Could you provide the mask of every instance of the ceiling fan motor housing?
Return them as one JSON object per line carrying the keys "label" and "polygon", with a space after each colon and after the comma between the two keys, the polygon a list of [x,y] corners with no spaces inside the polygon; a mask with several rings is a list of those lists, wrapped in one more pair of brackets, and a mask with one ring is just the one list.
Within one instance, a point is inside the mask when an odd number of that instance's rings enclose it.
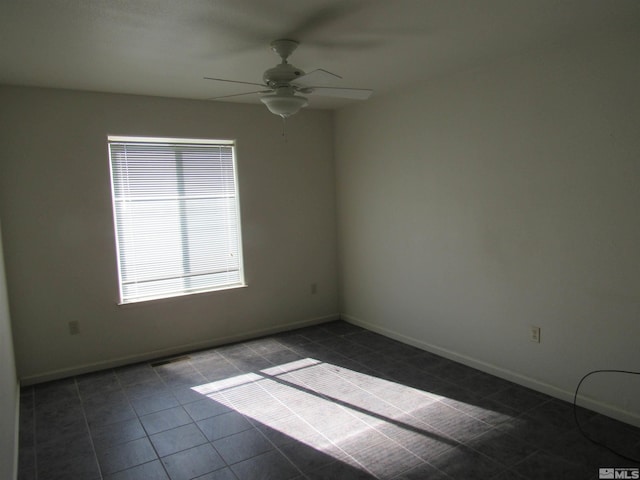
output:
{"label": "ceiling fan motor housing", "polygon": [[306,74],[304,71],[288,63],[282,63],[265,71],[263,75],[263,82],[272,88],[276,88],[279,86],[287,85],[292,81]]}

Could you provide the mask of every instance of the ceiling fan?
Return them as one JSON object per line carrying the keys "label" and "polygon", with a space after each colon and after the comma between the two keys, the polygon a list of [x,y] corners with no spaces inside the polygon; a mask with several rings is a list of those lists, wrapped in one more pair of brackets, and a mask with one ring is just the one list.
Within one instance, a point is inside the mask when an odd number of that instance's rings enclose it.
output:
{"label": "ceiling fan", "polygon": [[265,71],[263,75],[263,83],[258,83],[209,77],[203,77],[210,80],[258,86],[264,89],[255,91],[211,98],[213,100],[253,94],[264,94],[260,99],[271,112],[285,119],[296,113],[302,108],[308,105],[308,100],[304,95],[312,94],[362,100],[369,98],[373,91],[368,89],[322,86],[325,84],[343,78],[337,75],[322,69],[317,69],[307,73],[286,61],[299,45],[298,41],[287,39],[280,39],[271,42],[271,48],[283,60],[278,65]]}

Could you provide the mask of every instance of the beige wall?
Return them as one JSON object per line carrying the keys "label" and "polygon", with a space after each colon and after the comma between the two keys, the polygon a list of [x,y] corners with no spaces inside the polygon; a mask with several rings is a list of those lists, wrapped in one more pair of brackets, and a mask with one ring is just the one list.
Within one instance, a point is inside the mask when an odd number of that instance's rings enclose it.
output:
{"label": "beige wall", "polygon": [[[303,322],[334,318],[337,312],[334,172],[332,144],[332,118],[330,112],[305,110],[288,122],[288,142],[283,141],[281,120],[261,106],[39,89],[4,87],[0,91],[0,211],[5,229],[6,263],[19,377],[28,382],[144,357],[153,356],[281,329]],[[118,291],[106,135],[117,135],[236,139],[247,288],[223,291],[124,307],[116,306]],[[69,336],[67,324],[73,320],[80,322],[80,336]],[[318,294],[310,295],[310,283],[318,283]]]}
{"label": "beige wall", "polygon": [[[341,311],[351,320],[569,400],[581,376],[592,370],[606,368],[640,370],[640,94],[640,34],[628,33],[562,46],[438,80],[339,111],[336,121],[336,147]],[[587,382],[584,391],[595,407],[639,423],[640,380],[611,376]],[[529,325],[542,327],[542,343],[536,344],[529,341]]]}
{"label": "beige wall", "polygon": [[17,477],[17,433],[19,390],[15,367],[14,352],[4,269],[2,241],[2,234],[0,231],[0,478],[9,480]]}

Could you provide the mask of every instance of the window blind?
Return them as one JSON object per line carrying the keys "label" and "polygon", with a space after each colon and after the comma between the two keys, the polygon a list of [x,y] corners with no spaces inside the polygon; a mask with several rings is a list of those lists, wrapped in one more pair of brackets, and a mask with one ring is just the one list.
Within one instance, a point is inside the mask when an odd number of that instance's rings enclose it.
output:
{"label": "window blind", "polygon": [[109,148],[121,302],[126,303],[240,286],[244,284],[242,261],[240,219],[235,163],[235,146],[228,142],[209,142],[200,140],[142,139],[122,137],[109,137]]}

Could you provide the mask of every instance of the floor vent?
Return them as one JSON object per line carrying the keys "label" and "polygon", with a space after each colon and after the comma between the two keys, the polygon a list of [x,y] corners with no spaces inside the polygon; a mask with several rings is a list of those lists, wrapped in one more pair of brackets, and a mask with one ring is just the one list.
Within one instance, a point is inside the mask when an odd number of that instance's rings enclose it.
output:
{"label": "floor vent", "polygon": [[189,356],[180,356],[178,357],[174,357],[158,360],[150,363],[151,367],[156,367],[174,363],[191,360]]}

